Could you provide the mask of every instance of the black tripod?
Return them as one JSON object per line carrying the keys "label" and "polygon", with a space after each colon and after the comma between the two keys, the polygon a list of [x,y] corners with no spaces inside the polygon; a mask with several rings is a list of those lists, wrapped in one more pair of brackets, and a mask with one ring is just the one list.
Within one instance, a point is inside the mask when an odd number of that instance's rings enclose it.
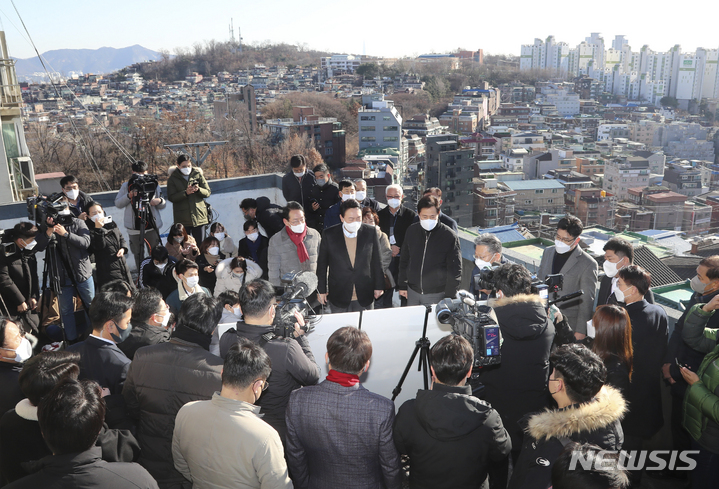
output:
{"label": "black tripod", "polygon": [[392,392],[393,396],[392,401],[396,399],[402,390],[402,386],[418,352],[420,353],[418,364],[418,370],[423,372],[424,389],[427,390],[429,387],[429,353],[431,344],[427,336],[427,330],[429,314],[432,310],[432,305],[425,305],[425,309],[426,307],[422,336],[415,344],[414,350],[396,387]]}
{"label": "black tripod", "polygon": [[[43,291],[52,290],[58,299],[58,308],[60,329],[62,333],[62,344],[67,346],[67,339],[65,333],[65,328],[62,317],[62,308],[60,304],[60,298],[63,292],[62,288],[60,268],[63,264],[58,261],[57,238],[54,232],[50,237],[45,253],[45,261],[43,273]],[[49,287],[47,286],[49,277]]]}
{"label": "black tripod", "polygon": [[133,200],[133,208],[140,231],[140,238],[139,242],[140,248],[136,257],[138,272],[139,273],[142,262],[145,257],[145,251],[147,246],[148,255],[152,248],[145,241],[146,230],[148,226],[157,233],[159,239],[159,231],[155,225],[155,221],[150,209],[150,195],[143,191],[138,191],[138,195]]}

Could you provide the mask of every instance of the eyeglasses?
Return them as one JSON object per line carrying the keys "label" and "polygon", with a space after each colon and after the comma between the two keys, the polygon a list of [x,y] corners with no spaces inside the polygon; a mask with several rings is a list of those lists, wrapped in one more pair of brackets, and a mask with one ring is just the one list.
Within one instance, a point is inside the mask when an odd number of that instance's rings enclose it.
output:
{"label": "eyeglasses", "polygon": [[555,234],[555,239],[556,239],[566,244],[570,244],[573,243],[576,238],[571,237],[565,238],[561,237],[559,234]]}
{"label": "eyeglasses", "polygon": [[262,392],[264,392],[268,387],[269,386],[269,382],[266,380],[259,379],[254,382],[263,382],[262,388]]}

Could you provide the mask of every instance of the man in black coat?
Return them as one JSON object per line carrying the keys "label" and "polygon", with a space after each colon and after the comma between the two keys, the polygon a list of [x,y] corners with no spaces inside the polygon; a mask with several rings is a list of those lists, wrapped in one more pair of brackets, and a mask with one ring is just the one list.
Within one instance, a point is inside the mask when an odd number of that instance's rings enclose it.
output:
{"label": "man in black coat", "polygon": [[[403,191],[400,185],[393,184],[386,187],[387,207],[378,212],[380,223],[380,229],[388,236],[391,247],[392,255],[392,260],[390,264],[389,269],[393,276],[394,282],[398,283],[399,273],[400,253],[402,248],[407,230],[414,222],[416,216],[415,212],[402,204],[403,195]],[[382,304],[384,308],[392,307],[392,298],[394,289],[387,289],[382,299]],[[401,305],[405,306],[407,302],[405,297],[400,296]]]}
{"label": "man in black coat", "polygon": [[100,292],[94,298],[89,310],[92,332],[86,340],[70,346],[66,350],[78,352],[81,356],[80,369],[80,379],[89,379],[98,383],[104,390],[107,407],[106,422],[110,428],[129,429],[133,426],[127,415],[122,392],[131,360],[118,348],[117,343],[123,342],[129,335],[132,329],[130,322],[133,300],[125,295],[117,292]]}
{"label": "man in black coat", "polygon": [[252,261],[259,265],[263,272],[262,278],[268,279],[268,257],[269,239],[259,233],[257,220],[248,220],[243,224],[243,228],[245,235],[238,243],[237,255],[243,257]]}
{"label": "man in black coat", "polygon": [[[624,303],[631,321],[633,354],[633,372],[630,385],[625,395],[629,405],[629,411],[622,423],[625,435],[624,449],[628,451],[641,450],[643,442],[649,439],[661,429],[663,422],[660,375],[667,348],[668,332],[668,321],[666,313],[662,307],[654,304],[649,304],[644,298],[650,286],[651,275],[638,265],[631,265],[619,271],[615,294],[618,301]],[[634,482],[639,483],[641,471],[632,471],[631,475]]]}
{"label": "man in black coat", "polygon": [[[235,328],[231,328],[224,333],[220,339],[220,356],[224,359],[231,346],[238,341],[238,337],[243,337],[258,344],[267,352],[272,362],[272,373],[268,379],[268,388],[257,403],[262,408],[263,420],[276,429],[284,443],[287,431],[285,420],[285,413],[291,392],[303,386],[316,384],[319,379],[320,371],[304,333],[296,323],[294,336],[287,338],[279,337],[274,334],[275,328],[273,324],[276,312],[275,306],[276,302],[274,287],[266,280],[256,279],[245,284],[240,291],[240,307],[244,316],[243,321],[239,321]],[[298,323],[305,324],[301,316],[295,312]]]}
{"label": "man in black coat", "polygon": [[[439,211],[439,222],[444,224],[451,229],[456,233],[458,232],[458,226],[456,221],[447,215]],[[432,195],[437,197],[441,210],[442,202],[442,190],[436,186],[431,188],[427,188],[423,193],[423,197],[428,195]],[[415,222],[419,222],[419,217],[415,218]]]}
{"label": "man in black coat", "polygon": [[[632,244],[621,238],[614,237],[607,241],[603,248],[604,254],[603,270],[604,274],[600,281],[600,285],[597,295],[597,307],[602,305],[611,304],[616,304],[617,302],[614,292],[618,278],[618,271],[625,267],[633,264],[634,250]],[[654,302],[653,293],[650,289],[644,298],[652,305]]]}
{"label": "man in black coat", "polygon": [[401,252],[398,285],[400,295],[406,297],[408,306],[424,304],[424,305],[435,304],[444,298],[455,297],[461,279],[462,269],[461,250],[457,234],[445,225],[438,222],[439,202],[435,196],[428,195],[420,199],[417,206],[420,222],[412,225],[407,231]]}
{"label": "man in black coat", "polygon": [[105,405],[100,387],[94,382],[65,379],[48,394],[38,407],[37,414],[39,425],[46,443],[54,454],[40,460],[36,465],[37,472],[4,487],[13,489],[58,488],[71,487],[80,489],[94,487],[110,487],[120,489],[157,489],[158,485],[146,470],[134,463],[115,462],[111,463],[102,460],[102,448],[94,445],[102,428],[105,415]]}
{"label": "man in black coat", "polygon": [[[471,345],[463,336],[451,334],[435,343],[430,351],[432,382],[431,390],[418,390],[417,398],[405,402],[400,408],[394,423],[394,440],[399,452],[410,457],[410,486],[414,488],[457,487],[480,487],[489,472],[494,486],[496,482],[493,467],[506,460],[512,446],[511,441],[499,415],[488,403],[473,396],[471,387],[465,383],[473,371],[474,353]],[[496,474],[504,481],[506,486],[506,475]]]}
{"label": "man in black coat", "polygon": [[140,290],[134,297],[134,303],[132,311],[132,330],[128,338],[117,345],[131,361],[137,350],[142,347],[169,341],[170,337],[168,325],[171,314],[169,307],[165,302],[160,291],[151,287]]}
{"label": "man in black coat", "polygon": [[384,276],[382,268],[378,234],[374,226],[362,224],[361,204],[356,200],[351,199],[343,202],[340,207],[340,217],[342,224],[325,229],[320,245],[317,268],[318,284],[318,300],[324,304],[328,299],[333,313],[342,312],[352,312],[373,309],[374,301],[382,295],[384,287]]}
{"label": "man in black coat", "polygon": [[163,245],[159,245],[151,251],[151,256],[145,259],[141,264],[138,282],[139,288],[153,287],[159,290],[165,300],[173,291],[177,290],[177,282],[173,274],[174,269],[177,261],[174,257],[170,256],[168,251]]}
{"label": "man in black coat", "polygon": [[39,230],[30,222],[22,222],[15,225],[12,232],[12,239],[15,246],[15,252],[8,255],[0,251],[0,295],[5,305],[8,309],[7,314],[11,316],[24,315],[30,320],[25,325],[30,324],[38,324],[36,310],[39,298],[39,293],[37,269],[37,262],[35,256],[31,251],[36,245],[35,238]]}
{"label": "man in black coat", "polygon": [[372,208],[375,212],[380,213],[381,207],[378,201],[372,198],[367,195],[367,185],[365,179],[358,179],[354,181],[356,193],[356,199],[361,203],[362,208],[367,207]]}
{"label": "man in black coat", "polygon": [[87,212],[90,204],[94,202],[93,199],[84,192],[79,189],[79,181],[74,175],[67,175],[60,180],[60,185],[64,196],[64,200],[68,203],[70,211],[75,217],[84,221],[87,220],[88,214]]}
{"label": "man in black coat", "polygon": [[282,215],[283,207],[277,205],[270,202],[269,198],[263,196],[256,199],[251,198],[243,199],[240,205],[241,210],[244,214],[245,220],[254,219],[261,225],[269,238],[285,228]]}
{"label": "man in black coat", "polygon": [[341,200],[338,185],[332,181],[330,170],[328,166],[324,164],[319,164],[313,168],[316,185],[313,187],[310,199],[310,207],[308,212],[306,213],[307,225],[321,233],[324,228],[324,216],[328,209]]}
{"label": "man in black coat", "polygon": [[298,154],[292,156],[290,160],[291,169],[282,177],[282,190],[284,198],[287,202],[294,201],[303,205],[307,214],[311,210],[311,206],[310,202],[312,190],[315,185],[315,176],[313,172],[307,171],[307,162],[304,155]]}
{"label": "man in black coat", "polygon": [[485,394],[483,398],[488,402],[500,413],[504,425],[512,439],[513,455],[515,459],[522,444],[522,431],[517,423],[526,414],[547,408],[546,383],[550,373],[549,356],[555,333],[554,324],[549,320],[544,304],[537,294],[531,294],[532,276],[526,268],[517,264],[505,264],[495,269],[494,276],[497,292],[497,300],[489,304],[494,308],[503,341],[501,347],[502,361],[500,365],[483,368],[480,373],[480,380],[485,386]]}

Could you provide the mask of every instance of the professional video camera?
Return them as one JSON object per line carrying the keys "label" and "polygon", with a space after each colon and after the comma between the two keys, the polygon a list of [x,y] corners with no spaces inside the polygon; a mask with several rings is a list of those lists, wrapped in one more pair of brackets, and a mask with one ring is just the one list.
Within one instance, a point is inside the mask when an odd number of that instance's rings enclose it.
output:
{"label": "professional video camera", "polygon": [[55,193],[48,197],[44,196],[33,196],[27,198],[27,204],[28,218],[39,226],[46,223],[47,218],[51,218],[55,224],[59,224],[66,226],[72,223],[73,214],[69,211],[69,205],[65,202],[61,202],[63,195],[62,193]]}
{"label": "professional video camera", "polygon": [[144,175],[134,173],[128,182],[128,192],[137,191],[137,198],[148,201],[153,199],[159,184],[157,175],[144,174]]}
{"label": "professional video camera", "polygon": [[0,254],[4,254],[5,256],[9,256],[17,252],[17,247],[14,241],[14,234],[12,229],[5,231],[7,230],[0,229]]}
{"label": "professional video camera", "polygon": [[478,304],[471,293],[467,291],[459,290],[456,299],[444,299],[437,304],[436,309],[437,320],[443,324],[451,324],[454,332],[461,335],[471,343],[473,348],[475,357],[473,366],[477,368],[501,364],[500,337],[500,329],[495,320],[489,315],[492,309],[488,306]]}
{"label": "professional video camera", "polygon": [[294,314],[298,310],[302,315],[305,321],[305,325],[301,327],[306,333],[311,332],[314,327],[314,320],[309,317],[308,313],[309,305],[306,300],[317,288],[318,280],[315,274],[309,271],[302,272],[291,272],[283,275],[281,279],[283,283],[287,283],[284,289],[284,293],[279,298],[276,308],[276,313],[274,323],[275,328],[274,332],[275,336],[290,337],[294,334],[296,319]]}

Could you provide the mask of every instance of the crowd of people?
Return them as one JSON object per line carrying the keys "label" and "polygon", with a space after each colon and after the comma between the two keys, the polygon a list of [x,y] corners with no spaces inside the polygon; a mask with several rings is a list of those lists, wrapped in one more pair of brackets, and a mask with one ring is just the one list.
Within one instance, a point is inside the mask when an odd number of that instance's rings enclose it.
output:
{"label": "crowd of people", "polygon": [[[585,461],[607,451],[642,451],[670,418],[674,450],[695,450],[691,487],[712,487],[719,474],[719,375],[715,309],[719,308],[719,255],[703,259],[691,284],[695,293],[669,339],[667,313],[652,300],[650,273],[635,264],[631,243],[614,237],[605,244],[601,278],[597,262],[580,247],[583,222],[571,215],[558,220],[554,245],[546,248],[539,267],[538,279],[561,274],[564,292],[583,291],[579,296],[550,307],[537,293],[537,277],[504,256],[501,241],[491,233],[476,236],[469,291],[490,304],[501,334],[501,364],[478,368],[472,344],[460,333],[442,337],[428,352],[432,386],[400,406],[362,386],[360,379],[371,367],[373,345],[365,331],[343,326],[328,337],[326,358],[317,360],[306,337],[305,317],[297,311],[288,335],[277,333],[277,298],[297,271],[317,275],[317,290],[306,299],[324,314],[429,304],[455,297],[462,279],[462,258],[456,222],[442,212],[442,190],[430,187],[413,206],[405,203],[401,185],[386,187],[386,206],[369,197],[364,180],[334,182],[330,169],[321,163],[310,170],[303,155],[295,155],[282,182],[284,207],[264,197],[240,201],[244,236],[236,242],[221,223],[212,221],[206,200],[211,191],[201,171],[182,155],[170,172],[167,193],[174,215],[165,244],[160,241],[160,212],[167,204],[159,190],[147,197],[147,217],[137,216],[137,191],[126,181],[114,202],[123,209],[131,249],[102,206],[80,191],[78,180],[70,176],[61,181],[65,210],[39,224],[20,222],[9,232],[15,247],[0,255],[0,292],[6,312],[0,323],[0,485],[11,487],[242,487],[368,487],[458,488],[639,487],[644,474],[641,467],[625,470],[619,457],[603,457],[602,470],[572,463],[578,453]],[[39,283],[36,252],[53,249],[58,271],[54,288]],[[672,392],[671,413],[662,412],[662,377]],[[140,258],[134,281],[125,258],[129,251]],[[132,177],[146,175],[148,165],[136,161]],[[323,380],[318,360],[326,362],[329,373]],[[673,470],[662,475],[680,477],[687,473]],[[491,268],[492,284],[480,279]]]}

